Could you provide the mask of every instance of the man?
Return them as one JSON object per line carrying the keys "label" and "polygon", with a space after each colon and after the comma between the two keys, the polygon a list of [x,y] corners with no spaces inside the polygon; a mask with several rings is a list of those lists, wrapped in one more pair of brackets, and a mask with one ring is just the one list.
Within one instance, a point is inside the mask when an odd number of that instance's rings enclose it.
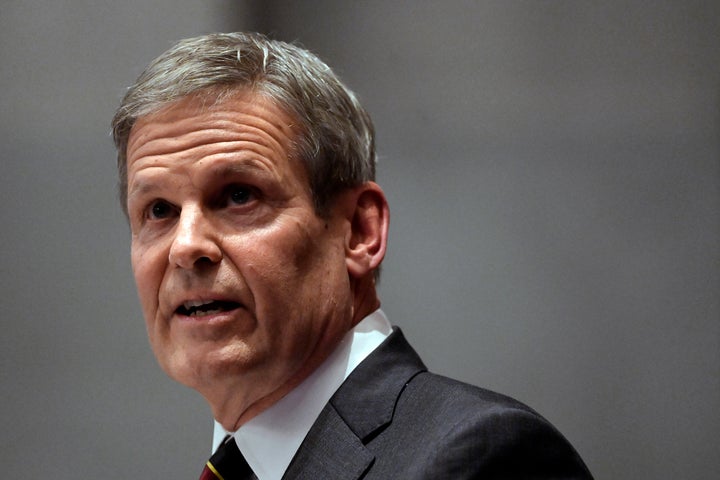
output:
{"label": "man", "polygon": [[215,418],[214,454],[201,477],[279,479],[591,478],[580,458],[560,434],[537,413],[512,399],[429,373],[397,328],[393,329],[380,309],[375,283],[387,246],[389,211],[383,191],[375,182],[374,131],[369,117],[355,97],[323,62],[303,49],[254,34],[216,34],[182,41],[152,63],[127,93],[112,122],[118,153],[122,201],[132,232],[132,264],[152,349],[166,374],[203,394]]}

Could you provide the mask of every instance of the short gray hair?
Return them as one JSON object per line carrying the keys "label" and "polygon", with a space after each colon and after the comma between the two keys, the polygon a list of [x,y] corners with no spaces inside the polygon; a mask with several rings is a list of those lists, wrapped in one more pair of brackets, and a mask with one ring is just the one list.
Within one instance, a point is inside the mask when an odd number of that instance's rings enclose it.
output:
{"label": "short gray hair", "polygon": [[113,138],[117,149],[121,204],[127,215],[127,149],[130,132],[137,120],[187,96],[206,93],[220,99],[237,91],[247,89],[266,95],[280,108],[299,122],[299,134],[294,143],[293,154],[304,163],[309,179],[316,213],[325,215],[335,194],[374,179],[376,157],[373,125],[369,116],[352,91],[347,88],[327,65],[316,56],[303,48],[254,33],[219,33],[182,40],[151,63],[128,90],[115,114],[112,123]]}

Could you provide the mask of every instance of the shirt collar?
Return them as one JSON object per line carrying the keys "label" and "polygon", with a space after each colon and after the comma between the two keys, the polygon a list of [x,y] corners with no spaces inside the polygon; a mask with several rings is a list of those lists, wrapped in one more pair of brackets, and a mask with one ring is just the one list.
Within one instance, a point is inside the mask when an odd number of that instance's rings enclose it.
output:
{"label": "shirt collar", "polygon": [[213,452],[227,434],[232,435],[243,454],[259,480],[280,480],[305,437],[322,410],[335,392],[354,369],[376,348],[390,335],[392,328],[383,311],[378,309],[358,323],[343,339],[331,355],[307,378],[297,387],[276,403],[246,423],[237,431],[233,433],[226,432],[219,423],[215,422],[213,438]]}

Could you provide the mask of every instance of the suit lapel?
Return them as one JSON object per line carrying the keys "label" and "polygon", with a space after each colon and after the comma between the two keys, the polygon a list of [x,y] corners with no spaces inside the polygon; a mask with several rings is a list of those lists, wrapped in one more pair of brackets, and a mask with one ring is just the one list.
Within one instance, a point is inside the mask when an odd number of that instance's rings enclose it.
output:
{"label": "suit lapel", "polygon": [[373,454],[369,452],[358,438],[348,427],[331,404],[327,404],[308,434],[283,477],[287,480],[292,479],[314,480],[321,479],[356,480],[364,473],[371,464],[374,458]]}
{"label": "suit lapel", "polygon": [[395,328],[392,334],[354,370],[330,400],[346,423],[361,440],[365,440],[391,421],[397,400],[408,381],[416,374],[427,370],[419,357],[408,343],[399,328]]}
{"label": "suit lapel", "polygon": [[371,465],[375,456],[365,447],[365,442],[391,421],[397,399],[407,383],[415,375],[427,369],[407,342],[400,330],[396,328],[390,336],[353,371],[327,404],[311,429],[283,477],[287,480],[329,478],[341,480],[357,480]]}

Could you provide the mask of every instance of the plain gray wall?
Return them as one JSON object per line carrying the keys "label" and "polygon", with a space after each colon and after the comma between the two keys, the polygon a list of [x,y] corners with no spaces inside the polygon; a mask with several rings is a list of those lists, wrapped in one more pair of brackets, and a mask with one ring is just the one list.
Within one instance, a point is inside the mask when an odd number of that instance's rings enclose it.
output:
{"label": "plain gray wall", "polygon": [[591,3],[576,1],[391,2],[68,1],[5,1],[0,7],[0,151],[2,157],[0,289],[3,304],[0,379],[3,389],[0,458],[5,477],[127,479],[145,475],[194,480],[210,450],[211,414],[199,395],[168,380],[156,365],[147,344],[129,267],[128,232],[116,201],[114,156],[107,125],[124,90],[148,62],[177,39],[217,30],[258,29],[283,40],[297,40],[322,56],[356,90],[375,119],[380,157],[379,178],[392,204],[391,241],[381,286],[384,309],[415,345],[432,370],[513,395],[538,409],[567,435],[599,479],[719,478],[720,392],[720,10],[717,2],[617,1]]}

